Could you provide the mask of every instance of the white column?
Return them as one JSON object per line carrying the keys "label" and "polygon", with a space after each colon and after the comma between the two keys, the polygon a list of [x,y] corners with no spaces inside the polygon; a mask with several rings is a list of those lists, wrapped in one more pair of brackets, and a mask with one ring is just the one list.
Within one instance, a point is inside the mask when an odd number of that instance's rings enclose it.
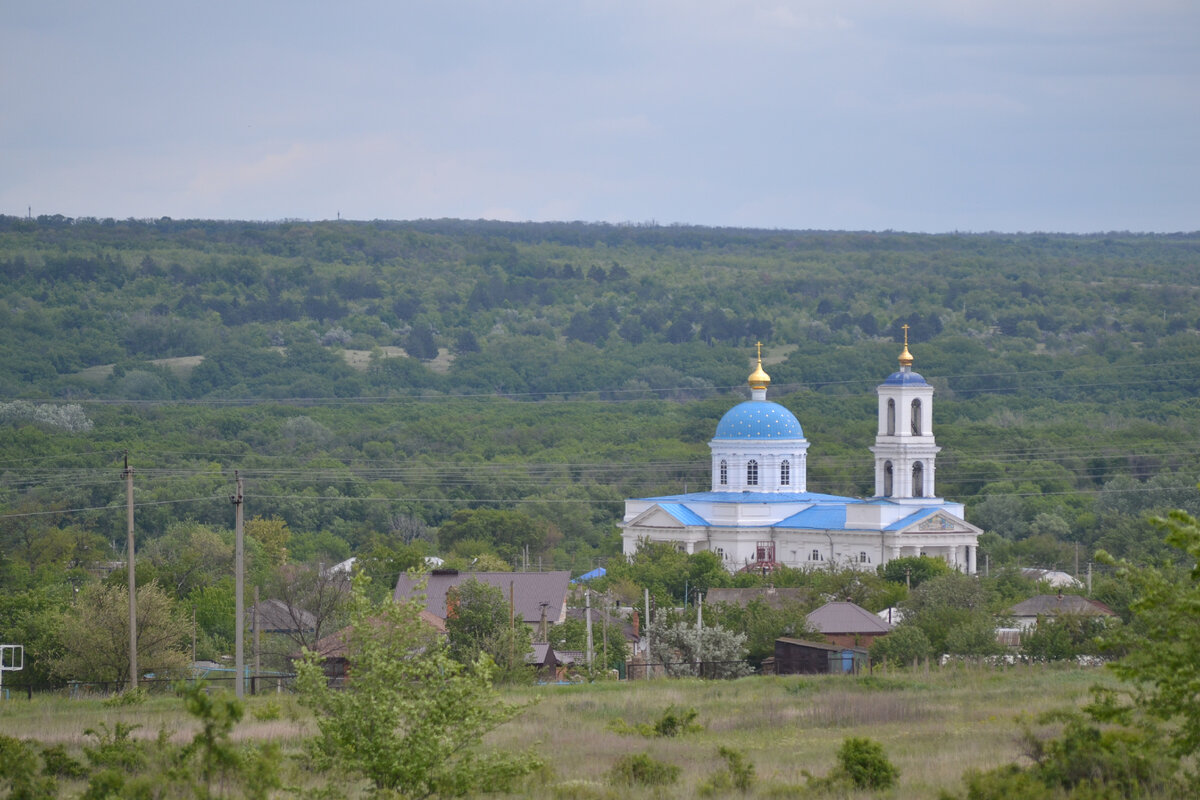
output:
{"label": "white column", "polygon": [[977,546],[967,545],[967,552],[968,574],[973,575],[977,573]]}

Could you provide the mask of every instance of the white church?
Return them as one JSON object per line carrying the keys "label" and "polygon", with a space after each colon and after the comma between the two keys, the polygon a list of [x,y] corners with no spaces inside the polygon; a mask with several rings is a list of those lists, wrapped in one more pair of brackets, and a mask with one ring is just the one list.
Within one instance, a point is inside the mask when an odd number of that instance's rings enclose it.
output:
{"label": "white church", "polygon": [[621,528],[625,555],[633,555],[642,541],[672,543],[689,554],[706,550],[716,553],[731,571],[742,569],[770,570],[780,566],[806,569],[844,567],[872,570],[894,558],[922,555],[943,558],[953,567],[969,574],[976,573],[979,529],[964,520],[964,506],[936,496],[935,461],[940,448],[935,444],[932,422],[933,387],[913,369],[906,334],[898,369],[878,386],[878,432],[874,443],[875,496],[868,499],[807,492],[806,458],[809,444],[795,415],[782,405],[765,399],[770,379],[762,368],[760,344],[756,368],[748,380],[752,398],[733,407],[723,416],[710,443],[712,468],[711,491],[627,500]]}

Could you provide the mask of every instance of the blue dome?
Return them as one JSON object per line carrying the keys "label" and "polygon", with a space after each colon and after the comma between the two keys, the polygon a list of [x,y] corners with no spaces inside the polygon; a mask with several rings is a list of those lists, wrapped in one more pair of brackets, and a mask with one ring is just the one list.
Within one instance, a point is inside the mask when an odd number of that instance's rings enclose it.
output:
{"label": "blue dome", "polygon": [[743,402],[729,410],[721,419],[716,430],[715,439],[799,439],[804,437],[800,423],[790,411],[775,402],[752,400]]}
{"label": "blue dome", "polygon": [[901,370],[891,374],[885,381],[883,385],[890,385],[913,386],[928,385],[924,378],[919,374],[911,371]]}

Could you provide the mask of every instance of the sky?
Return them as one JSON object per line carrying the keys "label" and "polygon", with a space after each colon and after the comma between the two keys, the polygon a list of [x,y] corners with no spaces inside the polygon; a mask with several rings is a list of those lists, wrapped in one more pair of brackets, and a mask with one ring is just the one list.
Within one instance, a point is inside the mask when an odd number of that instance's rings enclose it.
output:
{"label": "sky", "polygon": [[0,24],[0,214],[274,220],[464,218],[598,221],[797,229],[1009,232],[1200,231],[1200,4],[1192,0],[817,0],[577,0],[420,0],[260,1],[8,0]]}

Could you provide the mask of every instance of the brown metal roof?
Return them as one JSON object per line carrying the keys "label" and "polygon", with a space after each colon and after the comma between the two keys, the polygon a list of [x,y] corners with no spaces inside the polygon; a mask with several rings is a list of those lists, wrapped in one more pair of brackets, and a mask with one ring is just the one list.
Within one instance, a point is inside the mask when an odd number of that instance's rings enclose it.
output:
{"label": "brown metal roof", "polygon": [[[314,645],[313,650],[326,659],[335,658],[347,658],[348,645],[352,627],[348,626],[322,638]],[[420,620],[430,627],[436,634],[444,636],[447,632],[444,620],[423,609],[419,615]],[[376,626],[381,624],[379,620],[371,619],[371,625]]]}
{"label": "brown metal roof", "polygon": [[817,630],[826,635],[841,634],[885,634],[891,631],[891,626],[874,614],[851,602],[838,601],[828,603],[808,614],[807,618]]}
{"label": "brown metal roof", "polygon": [[547,604],[546,613],[548,623],[557,624],[564,620],[569,584],[569,570],[545,572],[438,572],[422,576],[416,581],[406,573],[400,575],[394,594],[395,600],[407,599],[418,593],[421,580],[425,580],[426,609],[444,620],[446,616],[445,600],[448,589],[472,579],[499,588],[507,602],[511,585],[516,615],[528,624],[536,625],[540,622],[543,602]]}
{"label": "brown metal roof", "polygon": [[1036,596],[1013,606],[1008,610],[1011,615],[1019,617],[1052,616],[1063,614],[1072,614],[1088,616],[1116,616],[1115,612],[1103,603],[1078,595],[1067,594],[1057,595],[1048,594]]}
{"label": "brown metal roof", "polygon": [[724,603],[744,607],[757,599],[772,608],[779,609],[786,605],[796,605],[807,606],[812,600],[812,592],[805,588],[750,587],[750,588],[710,588],[705,597],[705,603],[710,604]]}
{"label": "brown metal roof", "polygon": [[253,624],[255,611],[257,610],[257,623],[260,631],[268,633],[287,633],[312,631],[316,629],[316,617],[309,612],[303,609],[289,605],[282,600],[274,599],[266,599],[251,607],[247,612],[247,622]]}
{"label": "brown metal roof", "polygon": [[775,643],[784,643],[789,645],[830,652],[837,652],[852,651],[858,653],[867,654],[869,650],[862,648],[850,647],[825,643],[821,643],[787,637],[777,637]]}

